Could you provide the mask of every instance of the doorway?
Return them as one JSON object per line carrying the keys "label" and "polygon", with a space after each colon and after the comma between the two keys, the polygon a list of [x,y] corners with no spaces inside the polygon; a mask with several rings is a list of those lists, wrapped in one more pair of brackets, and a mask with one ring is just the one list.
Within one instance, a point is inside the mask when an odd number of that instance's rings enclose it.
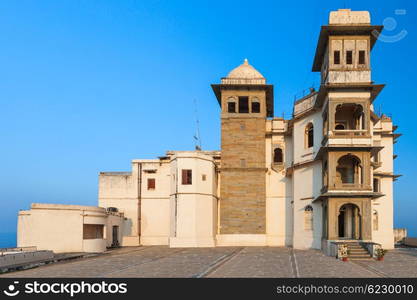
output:
{"label": "doorway", "polygon": [[112,226],[112,247],[118,247],[120,245],[118,239],[119,230],[119,226]]}
{"label": "doorway", "polygon": [[353,204],[345,204],[339,209],[338,222],[338,231],[339,239],[361,239],[361,214],[360,210],[358,206]]}

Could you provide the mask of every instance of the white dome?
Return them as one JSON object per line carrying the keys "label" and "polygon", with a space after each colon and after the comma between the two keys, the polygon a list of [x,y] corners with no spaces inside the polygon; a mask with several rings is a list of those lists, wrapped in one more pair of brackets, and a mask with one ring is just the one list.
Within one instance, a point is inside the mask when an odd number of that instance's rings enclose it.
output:
{"label": "white dome", "polygon": [[264,79],[264,78],[254,67],[249,64],[247,59],[245,59],[243,64],[242,64],[234,69],[228,74],[227,78],[242,79]]}
{"label": "white dome", "polygon": [[254,67],[249,64],[246,58],[243,63],[239,66],[234,69],[229,73],[227,77],[222,78],[222,84],[241,84],[245,85],[249,84],[253,85],[260,84],[266,84],[266,80]]}

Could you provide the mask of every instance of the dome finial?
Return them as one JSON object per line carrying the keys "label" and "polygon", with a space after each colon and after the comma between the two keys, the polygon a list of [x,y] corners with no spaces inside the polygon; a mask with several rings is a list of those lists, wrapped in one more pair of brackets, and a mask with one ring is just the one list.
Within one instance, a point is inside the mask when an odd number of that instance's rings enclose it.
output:
{"label": "dome finial", "polygon": [[248,65],[249,63],[248,64],[248,59],[246,57],[244,60],[244,65]]}

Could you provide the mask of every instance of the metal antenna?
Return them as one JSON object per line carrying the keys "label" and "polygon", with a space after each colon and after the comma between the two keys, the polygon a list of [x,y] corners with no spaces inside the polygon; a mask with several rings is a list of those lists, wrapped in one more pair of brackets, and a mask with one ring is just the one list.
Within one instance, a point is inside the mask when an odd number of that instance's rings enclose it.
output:
{"label": "metal antenna", "polygon": [[194,99],[194,103],[196,124],[196,132],[194,136],[195,144],[195,150],[200,151],[202,150],[201,139],[199,125],[199,121],[197,107],[197,103],[196,99]]}

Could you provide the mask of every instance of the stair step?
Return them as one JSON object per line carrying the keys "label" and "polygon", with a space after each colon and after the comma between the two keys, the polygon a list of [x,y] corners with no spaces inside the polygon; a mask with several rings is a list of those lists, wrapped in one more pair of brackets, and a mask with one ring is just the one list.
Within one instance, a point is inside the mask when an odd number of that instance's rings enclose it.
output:
{"label": "stair step", "polygon": [[348,258],[351,260],[371,260],[373,259],[366,248],[364,248],[361,244],[354,242],[350,243],[346,243],[348,252]]}

